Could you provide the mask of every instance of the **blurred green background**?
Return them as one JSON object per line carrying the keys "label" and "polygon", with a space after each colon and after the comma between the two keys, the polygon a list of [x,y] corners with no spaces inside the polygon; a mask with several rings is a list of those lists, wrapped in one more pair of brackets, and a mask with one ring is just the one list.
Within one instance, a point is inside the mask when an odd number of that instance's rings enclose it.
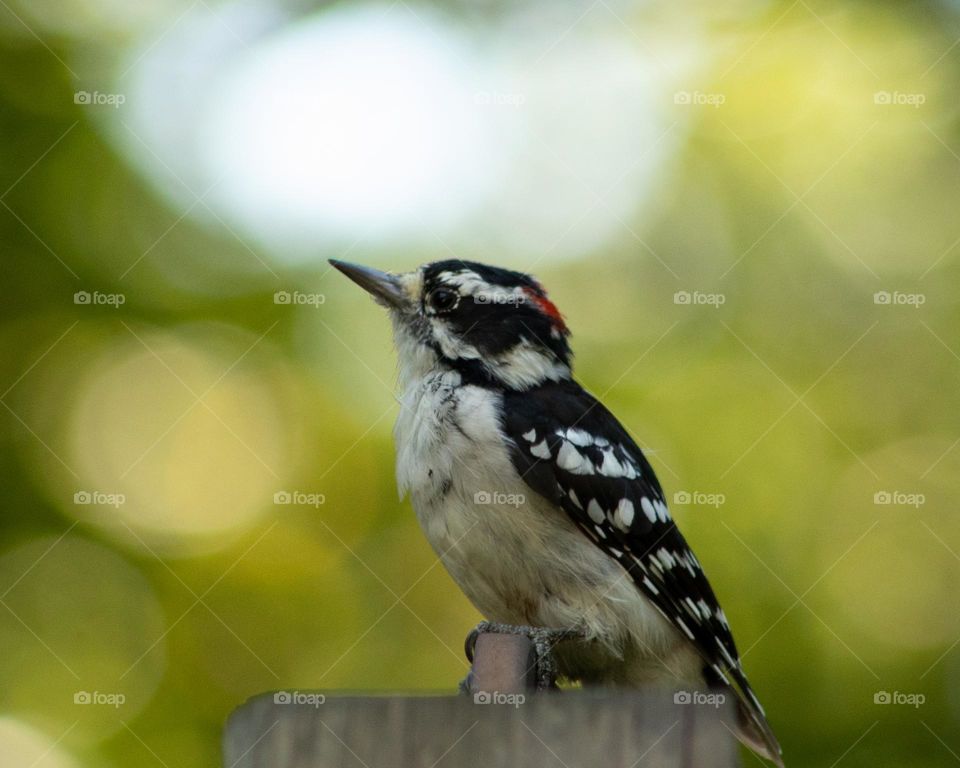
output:
{"label": "blurred green background", "polygon": [[649,453],[678,518],[717,589],[790,766],[953,765],[960,757],[960,519],[960,321],[960,4],[953,2],[705,2],[333,3],[196,0],[3,0],[0,4],[0,235],[3,249],[0,588],[0,755],[5,766],[215,766],[223,718],[248,696],[269,689],[452,690],[466,671],[461,640],[479,617],[444,573],[393,486],[394,359],[383,313],[325,263],[332,256],[400,271],[437,258],[463,257],[529,270],[540,276],[572,326],[580,380],[610,405]]}

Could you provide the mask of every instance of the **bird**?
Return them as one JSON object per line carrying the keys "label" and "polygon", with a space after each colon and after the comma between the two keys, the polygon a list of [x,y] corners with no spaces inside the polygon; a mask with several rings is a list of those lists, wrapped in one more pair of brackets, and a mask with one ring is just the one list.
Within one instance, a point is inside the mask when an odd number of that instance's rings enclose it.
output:
{"label": "bird", "polygon": [[397,483],[401,498],[408,494],[421,529],[449,574],[477,609],[493,626],[555,630],[567,638],[553,648],[560,678],[588,686],[701,686],[733,692],[737,706],[737,737],[757,754],[782,767],[782,751],[745,673],[727,619],[700,564],[670,514],[664,492],[647,458],[615,416],[573,378],[571,330],[539,281],[527,273],[460,259],[445,259],[400,274],[332,259],[330,263],[388,310],[398,359],[399,412],[394,429]]}

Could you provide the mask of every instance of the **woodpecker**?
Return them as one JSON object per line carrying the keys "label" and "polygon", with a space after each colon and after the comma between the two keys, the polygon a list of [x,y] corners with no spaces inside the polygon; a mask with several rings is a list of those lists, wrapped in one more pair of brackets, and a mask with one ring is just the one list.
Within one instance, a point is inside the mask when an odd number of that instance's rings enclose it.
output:
{"label": "woodpecker", "polygon": [[637,686],[652,684],[723,687],[735,695],[738,711],[738,738],[757,753],[782,767],[781,750],[744,672],[727,619],[697,559],[670,515],[664,492],[644,454],[616,417],[573,379],[569,328],[539,282],[528,274],[468,261],[443,260],[400,275],[333,260],[332,264],[389,310],[399,361],[400,410],[395,427],[397,481],[401,496],[409,494],[421,528],[452,578],[488,621],[517,627],[554,628],[574,637],[557,644],[554,652],[561,677],[587,685]]}

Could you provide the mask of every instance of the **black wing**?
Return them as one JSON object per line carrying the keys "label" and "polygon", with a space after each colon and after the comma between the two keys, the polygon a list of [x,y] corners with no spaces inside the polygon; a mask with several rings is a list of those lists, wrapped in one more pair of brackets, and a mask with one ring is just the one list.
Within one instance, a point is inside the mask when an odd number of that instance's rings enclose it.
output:
{"label": "black wing", "polygon": [[647,459],[623,427],[603,405],[573,381],[548,383],[525,392],[504,392],[504,429],[511,442],[513,464],[531,489],[562,507],[590,540],[623,566],[643,593],[680,632],[690,639],[703,657],[706,678],[729,685],[731,677],[742,694],[741,699],[764,734],[770,733],[760,704],[747,682],[727,620],[699,563],[668,512],[663,491]]}

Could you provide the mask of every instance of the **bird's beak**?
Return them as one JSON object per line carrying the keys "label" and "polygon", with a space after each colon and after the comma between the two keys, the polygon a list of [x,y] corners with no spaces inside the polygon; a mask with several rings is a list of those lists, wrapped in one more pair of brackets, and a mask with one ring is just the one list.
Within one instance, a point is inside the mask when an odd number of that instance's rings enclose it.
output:
{"label": "bird's beak", "polygon": [[329,263],[373,296],[375,300],[389,308],[400,309],[408,309],[411,303],[400,280],[397,276],[372,268],[331,259]]}

